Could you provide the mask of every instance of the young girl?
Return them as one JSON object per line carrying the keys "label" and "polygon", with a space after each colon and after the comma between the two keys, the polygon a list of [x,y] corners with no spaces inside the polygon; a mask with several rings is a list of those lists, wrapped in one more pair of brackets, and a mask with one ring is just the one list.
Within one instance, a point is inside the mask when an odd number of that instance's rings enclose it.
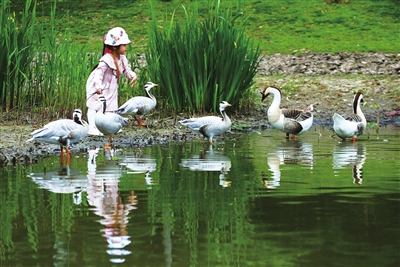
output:
{"label": "young girl", "polygon": [[97,99],[97,95],[102,93],[106,97],[107,111],[112,111],[118,109],[118,83],[120,80],[122,74],[131,80],[130,86],[134,85],[137,79],[137,75],[131,69],[129,62],[125,55],[127,49],[127,45],[131,42],[128,37],[124,29],[120,27],[117,27],[110,30],[104,37],[104,46],[103,55],[95,69],[91,73],[87,81],[86,88],[86,94],[88,111],[87,115],[90,128],[88,134],[93,135],[101,135],[101,134],[95,125],[94,119],[96,112],[102,108],[102,103]]}

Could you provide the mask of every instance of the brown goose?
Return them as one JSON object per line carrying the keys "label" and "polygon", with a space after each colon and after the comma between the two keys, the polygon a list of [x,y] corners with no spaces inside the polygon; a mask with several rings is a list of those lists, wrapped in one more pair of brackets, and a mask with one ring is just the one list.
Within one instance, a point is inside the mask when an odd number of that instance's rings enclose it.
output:
{"label": "brown goose", "polygon": [[268,95],[272,94],[274,97],[272,102],[268,110],[268,120],[273,127],[282,131],[286,133],[287,139],[291,133],[292,135],[292,139],[295,139],[294,135],[299,135],[309,130],[312,125],[313,121],[313,107],[314,106],[310,105],[304,109],[280,109],[281,98],[281,94],[280,90],[274,87],[268,87],[261,92],[262,96],[262,102]]}
{"label": "brown goose", "polygon": [[352,138],[352,141],[355,142],[358,135],[362,135],[365,128],[367,124],[366,119],[361,109],[360,105],[363,100],[363,96],[361,92],[356,92],[358,93],[354,96],[353,103],[353,114],[342,116],[334,112],[333,119],[334,123],[333,127],[336,134],[343,140],[347,138]]}

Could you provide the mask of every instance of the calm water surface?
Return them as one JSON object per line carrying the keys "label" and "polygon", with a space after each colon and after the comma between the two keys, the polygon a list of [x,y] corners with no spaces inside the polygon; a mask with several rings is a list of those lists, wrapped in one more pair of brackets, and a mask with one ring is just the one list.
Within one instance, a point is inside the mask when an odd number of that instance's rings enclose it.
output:
{"label": "calm water surface", "polygon": [[147,148],[112,151],[92,150],[86,155],[75,155],[68,167],[62,167],[57,157],[44,158],[34,166],[8,167],[2,170],[1,189],[1,218],[0,222],[1,242],[0,250],[1,266],[375,266],[400,266],[400,128],[380,128],[379,137],[373,131],[360,137],[355,145],[350,142],[340,143],[330,137],[331,132],[321,130],[311,131],[293,141],[283,139],[284,135],[278,131],[269,130],[243,135],[231,134],[224,144],[220,139],[212,148],[199,142],[175,143]]}

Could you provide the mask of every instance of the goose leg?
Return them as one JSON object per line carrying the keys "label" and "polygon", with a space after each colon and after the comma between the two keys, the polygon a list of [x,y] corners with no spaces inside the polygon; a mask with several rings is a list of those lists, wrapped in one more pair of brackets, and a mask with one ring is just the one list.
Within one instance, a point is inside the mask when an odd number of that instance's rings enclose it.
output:
{"label": "goose leg", "polygon": [[134,117],[136,121],[137,121],[139,126],[142,127],[148,126],[142,122],[142,118],[137,119],[135,115]]}
{"label": "goose leg", "polygon": [[64,146],[60,145],[60,166],[63,166],[64,162],[64,156],[63,147]]}
{"label": "goose leg", "polygon": [[108,144],[102,147],[106,149],[110,149],[111,148],[112,136],[111,134],[108,141]]}
{"label": "goose leg", "polygon": [[61,144],[60,146],[60,157],[63,158],[64,156],[63,146]]}
{"label": "goose leg", "polygon": [[69,166],[70,156],[70,151],[68,147],[66,147],[66,166]]}
{"label": "goose leg", "polygon": [[70,151],[68,147],[65,148],[66,152],[66,156],[69,157],[70,157]]}
{"label": "goose leg", "polygon": [[60,165],[61,167],[64,166],[64,157],[60,155],[59,161],[60,159]]}
{"label": "goose leg", "polygon": [[111,150],[111,147],[106,147],[108,148],[104,148],[108,151],[109,157],[109,159],[112,159],[113,158],[113,154]]}

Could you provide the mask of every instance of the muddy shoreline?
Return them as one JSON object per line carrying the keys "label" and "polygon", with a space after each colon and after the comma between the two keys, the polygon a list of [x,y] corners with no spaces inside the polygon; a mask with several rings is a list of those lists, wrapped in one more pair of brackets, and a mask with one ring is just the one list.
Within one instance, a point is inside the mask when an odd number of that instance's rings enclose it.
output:
{"label": "muddy shoreline", "polygon": [[[275,55],[263,56],[258,71],[256,79],[257,91],[261,91],[265,86],[274,85],[282,89],[284,94],[281,107],[303,107],[309,104],[315,104],[314,125],[332,127],[331,117],[335,111],[340,114],[349,113],[354,92],[362,91],[367,104],[362,107],[368,122],[377,122],[381,125],[393,125],[400,128],[400,61],[396,54],[371,53],[359,54],[340,53],[336,54],[322,53],[307,53],[300,55]],[[38,158],[60,153],[59,146],[32,142],[26,143],[32,131],[43,126],[46,122],[36,121],[28,114],[16,120],[8,114],[2,114],[0,121],[1,128],[0,147],[0,165],[21,164],[34,164]],[[128,127],[124,128],[123,132],[115,136],[114,147],[143,147],[177,141],[199,139],[198,135],[181,126],[176,120],[190,116],[182,114],[175,118],[163,118],[156,110],[144,118],[149,127],[139,129],[135,122],[131,121]],[[270,128],[266,113],[271,100],[267,99],[265,103],[257,104],[251,108],[242,108],[241,112],[234,109],[226,111],[232,120],[232,132],[239,132],[243,133]],[[93,136],[87,136],[83,142],[74,145],[71,149],[72,154],[85,153],[88,147],[100,147],[107,141],[107,137]],[[293,89],[285,91],[288,87]]]}

